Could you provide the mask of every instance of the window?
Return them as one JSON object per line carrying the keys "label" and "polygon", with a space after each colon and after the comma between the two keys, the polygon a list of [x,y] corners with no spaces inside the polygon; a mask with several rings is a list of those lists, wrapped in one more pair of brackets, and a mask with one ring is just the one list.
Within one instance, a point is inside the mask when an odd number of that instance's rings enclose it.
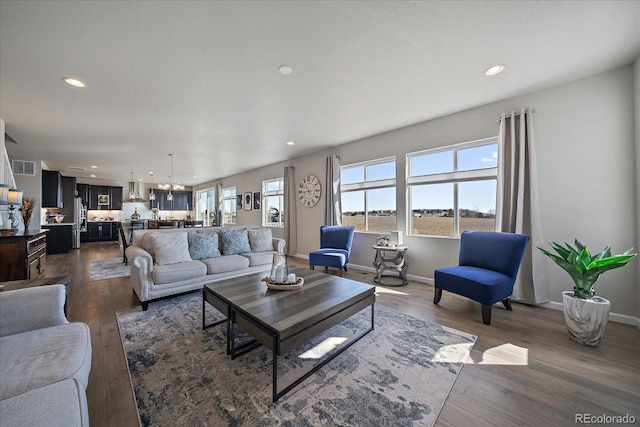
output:
{"label": "window", "polygon": [[213,188],[198,191],[198,209],[196,212],[196,220],[202,220],[204,226],[211,226],[215,225],[216,219],[216,210],[217,212],[215,188]]}
{"label": "window", "polygon": [[353,165],[349,165],[341,167],[341,182],[342,224],[355,226],[356,231],[370,231],[385,232],[397,229],[396,214],[396,163],[395,158],[387,158]]}
{"label": "window", "polygon": [[409,234],[414,235],[444,236],[457,237],[464,231],[469,230],[496,231],[496,200],[498,165],[498,137],[456,145],[440,149],[407,154],[408,175],[407,179],[409,223]]}
{"label": "window", "polygon": [[227,188],[222,188],[222,205],[223,221],[223,225],[231,225],[236,224],[236,187],[231,187]]}
{"label": "window", "polygon": [[263,181],[262,186],[262,222],[263,226],[278,227],[284,227],[283,216],[284,218],[284,177],[275,179]]}

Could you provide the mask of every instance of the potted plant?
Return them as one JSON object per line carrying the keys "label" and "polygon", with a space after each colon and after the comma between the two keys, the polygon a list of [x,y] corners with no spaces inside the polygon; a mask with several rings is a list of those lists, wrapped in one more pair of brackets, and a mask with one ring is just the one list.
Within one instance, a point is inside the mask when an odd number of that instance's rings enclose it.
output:
{"label": "potted plant", "polygon": [[557,254],[552,253],[538,246],[539,250],[550,258],[570,275],[574,283],[574,291],[563,291],[563,309],[565,320],[571,339],[582,344],[592,346],[598,346],[604,334],[608,320],[610,306],[610,302],[604,298],[597,296],[594,287],[597,280],[604,272],[627,265],[637,254],[632,252],[632,248],[619,255],[611,255],[611,246],[607,246],[597,254],[591,255],[588,249],[576,239],[574,247],[567,243],[560,245],[554,242],[550,244]]}

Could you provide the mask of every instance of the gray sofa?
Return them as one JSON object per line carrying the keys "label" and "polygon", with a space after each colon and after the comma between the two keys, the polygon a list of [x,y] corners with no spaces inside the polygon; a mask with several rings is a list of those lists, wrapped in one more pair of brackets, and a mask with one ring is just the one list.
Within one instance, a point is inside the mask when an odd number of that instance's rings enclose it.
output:
{"label": "gray sofa", "polygon": [[125,251],[130,269],[132,287],[142,304],[143,310],[147,310],[150,301],[199,289],[205,284],[229,278],[270,270],[274,252],[284,252],[285,243],[283,239],[272,237],[271,229],[254,226],[246,227],[217,227],[154,229],[134,230],[132,244]]}
{"label": "gray sofa", "polygon": [[64,285],[51,285],[4,292],[0,292],[0,423],[3,427],[18,426],[57,426],[64,427],[89,425],[86,392],[91,364],[91,342],[89,329],[86,324],[77,322],[69,323],[64,315],[65,289]]}

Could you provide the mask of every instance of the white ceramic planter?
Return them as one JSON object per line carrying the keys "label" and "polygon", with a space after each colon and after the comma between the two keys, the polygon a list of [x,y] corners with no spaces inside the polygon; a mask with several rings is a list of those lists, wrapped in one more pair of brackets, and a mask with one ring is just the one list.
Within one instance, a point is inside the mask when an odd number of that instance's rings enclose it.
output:
{"label": "white ceramic planter", "polygon": [[610,308],[610,302],[603,298],[597,296],[591,299],[582,299],[573,297],[574,291],[563,291],[563,310],[566,324],[571,339],[579,343],[590,346],[599,346],[601,340],[604,335],[609,316]]}

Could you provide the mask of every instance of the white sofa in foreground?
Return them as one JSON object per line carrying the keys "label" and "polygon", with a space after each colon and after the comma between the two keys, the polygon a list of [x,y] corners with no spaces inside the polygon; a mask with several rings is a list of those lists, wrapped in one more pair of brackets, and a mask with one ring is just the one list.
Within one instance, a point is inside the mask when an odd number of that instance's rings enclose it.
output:
{"label": "white sofa in foreground", "polygon": [[147,229],[134,231],[132,245],[127,248],[125,252],[130,268],[132,287],[142,304],[143,310],[147,310],[150,301],[203,288],[204,284],[258,272],[270,270],[274,252],[284,252],[285,240],[272,237],[271,229],[254,226],[242,227],[231,227],[178,228],[166,229]]}
{"label": "white sofa in foreground", "polygon": [[69,427],[89,425],[86,392],[91,364],[91,342],[89,328],[85,323],[77,322],[69,323],[64,315],[65,289],[64,285],[51,285],[4,292],[0,292],[0,425],[4,427],[25,426]]}

